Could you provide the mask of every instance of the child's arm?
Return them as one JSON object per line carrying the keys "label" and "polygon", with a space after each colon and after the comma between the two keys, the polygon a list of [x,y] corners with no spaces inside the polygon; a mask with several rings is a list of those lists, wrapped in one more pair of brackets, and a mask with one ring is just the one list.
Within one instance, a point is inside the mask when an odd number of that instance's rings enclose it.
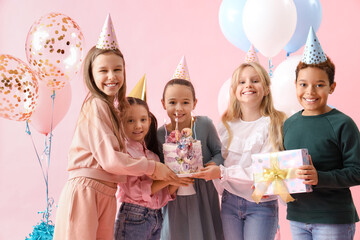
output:
{"label": "child's arm", "polygon": [[[170,194],[174,193],[180,185],[181,186],[186,186],[193,183],[193,179],[191,178],[179,178],[179,180],[177,181],[165,181],[157,180],[153,181],[153,183],[151,187],[151,193],[154,194],[164,188],[168,186],[169,186],[169,190]],[[171,189],[172,191],[172,192],[170,191]]]}
{"label": "child's arm", "polygon": [[[89,143],[90,150],[94,158],[103,169],[108,172],[119,175],[125,175],[140,176],[144,174],[150,175],[154,178],[161,180],[166,180],[177,179],[177,177],[171,170],[152,160],[149,160],[144,157],[137,159],[132,158],[132,157],[119,148],[119,142],[112,129],[110,117],[111,112],[107,104],[99,99],[95,98],[90,101],[87,109],[83,109],[84,114],[83,118],[86,122],[79,122],[79,124],[86,124],[86,134],[88,135],[87,140]],[[84,141],[83,139],[79,139],[79,141]]]}
{"label": "child's arm", "polygon": [[318,171],[318,182],[316,187],[327,188],[344,188],[351,187],[356,185],[360,185],[360,135],[359,130],[356,125],[350,117],[349,119],[342,124],[339,129],[336,133],[339,140],[339,148],[342,153],[338,160],[342,162],[342,168],[338,168],[327,171]]}
{"label": "child's arm", "polygon": [[206,143],[211,153],[212,157],[208,162],[215,162],[217,166],[218,165],[223,164],[224,160],[221,153],[221,142],[219,138],[218,134],[214,125],[211,119],[207,118],[206,117],[207,125],[203,124],[208,127],[207,128],[206,131],[208,132],[207,141]]}

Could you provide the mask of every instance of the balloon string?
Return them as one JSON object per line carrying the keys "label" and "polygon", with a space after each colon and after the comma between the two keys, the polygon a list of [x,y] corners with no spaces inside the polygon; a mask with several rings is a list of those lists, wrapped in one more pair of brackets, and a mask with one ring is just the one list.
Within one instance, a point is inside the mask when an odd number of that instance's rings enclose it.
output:
{"label": "balloon string", "polygon": [[[28,122],[28,119],[26,122],[26,132],[30,137],[41,169],[43,177],[45,182],[46,190],[46,203],[47,201],[46,209],[45,211],[37,212],[39,213],[43,213],[43,219],[45,219],[47,225],[49,222],[49,218],[51,214],[53,202],[55,201],[51,198],[49,198],[48,172],[50,164],[51,148],[52,143],[52,139],[53,133],[52,135],[53,123],[54,104],[55,96],[55,91],[53,91],[53,95],[51,95],[52,100],[51,125],[50,133],[46,136],[45,137],[45,147],[40,157],[34,142]],[[48,164],[43,164],[43,162]],[[43,159],[45,158],[46,160]]]}
{"label": "balloon string", "polygon": [[[46,210],[43,215],[43,219],[45,216],[46,220],[47,225],[48,224],[50,215],[51,215],[51,208],[52,204],[49,200],[48,174],[48,170],[50,165],[51,148],[52,144],[52,139],[53,133],[52,135],[53,125],[54,106],[55,96],[56,96],[55,91],[55,90],[53,90],[53,94],[51,95],[52,101],[51,123],[50,133],[48,137],[48,143],[49,141],[48,148],[47,147],[46,142],[45,144],[47,150],[48,150],[45,154],[47,157],[48,162],[47,166],[46,177],[47,181],[46,182],[46,192],[47,206]],[[46,137],[45,140],[46,141]]]}
{"label": "balloon string", "polygon": [[269,58],[269,73],[270,79],[272,77],[273,73],[273,69],[274,65],[272,63],[271,58]]}
{"label": "balloon string", "polygon": [[46,180],[43,169],[42,163],[41,161],[42,157],[40,158],[32,136],[31,133],[28,123],[28,119],[26,122],[26,131],[30,137],[35,151],[38,161],[42,171],[45,182],[46,182]]}

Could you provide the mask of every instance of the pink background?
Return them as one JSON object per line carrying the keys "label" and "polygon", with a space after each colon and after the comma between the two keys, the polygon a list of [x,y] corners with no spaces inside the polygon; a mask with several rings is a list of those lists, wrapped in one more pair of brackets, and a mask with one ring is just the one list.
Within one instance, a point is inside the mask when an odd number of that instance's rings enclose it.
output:
{"label": "pink background", "polygon": [[[218,13],[221,0],[185,0],[181,1],[169,0],[138,1],[134,0],[111,1],[77,0],[49,1],[41,0],[0,0],[0,54],[10,54],[26,61],[24,47],[27,33],[32,23],[49,12],[60,12],[73,18],[81,27],[86,40],[86,51],[95,44],[106,16],[110,11],[114,24],[119,44],[126,58],[127,69],[128,91],[132,88],[145,72],[148,80],[148,103],[161,125],[166,115],[160,103],[163,87],[172,75],[182,55],[186,55],[190,73],[199,100],[195,113],[201,115],[208,115],[216,123],[220,120],[217,108],[217,97],[220,87],[231,75],[233,70],[243,61],[245,54],[226,40],[219,27]],[[1,228],[0,239],[24,239],[32,230],[32,226],[37,224],[42,217],[37,212],[46,209],[45,184],[29,137],[25,132],[25,123],[0,118],[0,222]],[[357,74],[360,51],[359,43],[360,33],[357,26],[360,21],[360,2],[356,0],[339,1],[335,0],[322,0],[323,16],[318,35],[323,48],[336,64],[336,75],[337,87],[334,94],[330,96],[328,103],[351,116],[360,127],[359,94],[360,83]],[[49,179],[50,194],[57,202],[62,188],[67,178],[67,154],[78,114],[86,92],[80,75],[71,81],[73,97],[69,111],[53,132],[53,141]],[[280,225],[283,239],[291,239],[288,221],[285,218],[285,207],[281,207]],[[39,150],[43,149],[44,137],[32,128],[34,138]],[[360,188],[355,186],[352,190],[355,203],[360,211]],[[275,67],[286,58],[283,50],[274,60]],[[267,59],[259,54],[261,63],[267,66]],[[355,239],[360,238],[360,232],[358,228]],[[303,53],[301,48],[295,55]]]}

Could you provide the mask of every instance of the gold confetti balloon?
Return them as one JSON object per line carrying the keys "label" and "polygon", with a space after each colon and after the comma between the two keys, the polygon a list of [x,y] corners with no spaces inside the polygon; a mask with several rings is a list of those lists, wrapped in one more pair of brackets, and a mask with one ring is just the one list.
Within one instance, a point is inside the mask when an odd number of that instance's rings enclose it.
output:
{"label": "gold confetti balloon", "polygon": [[0,55],[0,117],[6,118],[12,120],[21,121],[28,120],[36,107],[38,100],[38,82],[36,74],[32,71],[28,65],[19,59],[11,56],[12,55]]}
{"label": "gold confetti balloon", "polygon": [[80,71],[83,58],[84,37],[78,24],[68,16],[60,13],[50,13],[44,16],[43,16],[30,27],[26,41],[26,52],[27,58],[31,66],[39,76],[41,81],[45,81],[48,87],[54,90],[63,88],[65,84],[69,81]]}

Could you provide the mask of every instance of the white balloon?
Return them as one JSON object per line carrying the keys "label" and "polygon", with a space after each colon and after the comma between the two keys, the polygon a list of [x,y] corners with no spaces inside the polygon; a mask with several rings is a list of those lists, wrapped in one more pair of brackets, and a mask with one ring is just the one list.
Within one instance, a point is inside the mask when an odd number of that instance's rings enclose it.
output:
{"label": "white balloon", "polygon": [[229,79],[225,81],[220,89],[220,90],[218,94],[218,111],[220,116],[224,113],[228,106],[230,98],[230,94],[231,78],[229,78]]}
{"label": "white balloon", "polygon": [[295,55],[289,57],[278,65],[273,74],[271,81],[271,90],[273,97],[274,104],[275,108],[282,111],[286,113],[289,118],[292,115],[302,109],[302,107],[297,99],[295,81],[296,76],[295,72],[296,68],[302,57],[301,55]]}
{"label": "white balloon", "polygon": [[284,48],[291,38],[296,28],[297,17],[296,8],[293,0],[247,0],[243,12],[243,27],[246,35],[249,40],[263,55],[269,58],[273,57],[279,53]]}

